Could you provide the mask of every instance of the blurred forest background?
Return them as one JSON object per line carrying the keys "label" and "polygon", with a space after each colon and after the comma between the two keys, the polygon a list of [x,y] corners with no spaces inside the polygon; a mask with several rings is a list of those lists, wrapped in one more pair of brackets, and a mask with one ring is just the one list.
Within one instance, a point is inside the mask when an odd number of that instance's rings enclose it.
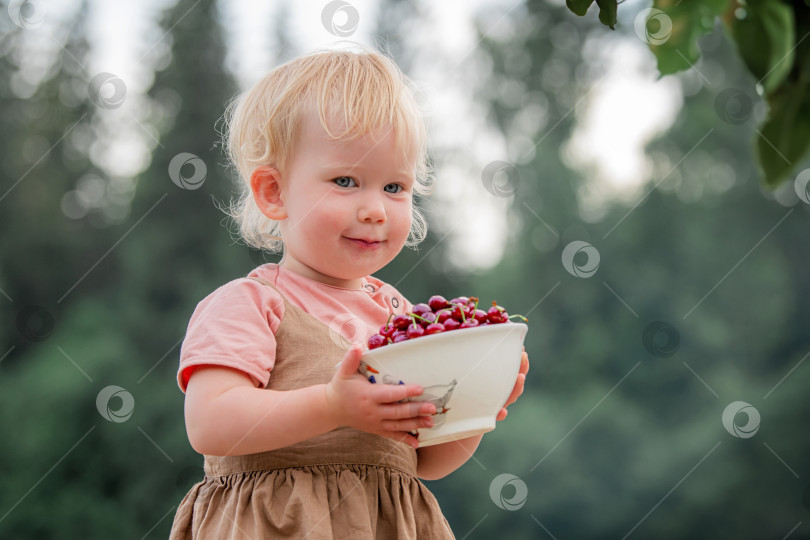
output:
{"label": "blurred forest background", "polygon": [[[432,232],[417,252],[407,250],[379,274],[417,302],[433,294],[473,294],[529,316],[527,347],[532,364],[525,392],[494,431],[486,435],[474,457],[448,478],[426,483],[439,500],[457,538],[713,538],[758,539],[810,538],[810,361],[809,204],[789,186],[774,193],[761,189],[751,153],[759,99],[752,79],[719,27],[702,41],[703,64],[672,79],[682,88],[683,105],[671,127],[646,146],[653,165],[647,182],[628,197],[611,199],[596,211],[588,200],[593,174],[571,165],[564,150],[580,118],[580,106],[606,73],[594,50],[635,37],[631,11],[612,34],[593,17],[575,18],[561,2],[528,0],[511,8],[485,9],[479,14],[474,81],[469,90],[509,149],[495,164],[472,175],[448,197],[425,201]],[[212,0],[181,0],[164,11],[155,40],[164,35],[145,102],[144,128],[153,138],[150,165],[133,179],[106,173],[94,154],[111,138],[109,116],[125,97],[107,75],[87,72],[87,4],[82,4],[56,35],[62,46],[35,86],[25,76],[33,66],[31,32],[0,12],[0,183],[0,321],[0,538],[165,538],[182,497],[203,476],[202,459],[188,444],[183,421],[183,397],[175,381],[180,342],[195,304],[220,285],[274,259],[234,242],[216,205],[233,195],[232,177],[218,143],[219,117],[239,86],[225,66],[226,48],[218,5]],[[451,249],[456,216],[476,220],[476,206],[452,207],[467,192],[479,192],[504,210],[508,227],[496,265],[480,269]],[[426,10],[418,1],[380,1],[374,32],[407,73],[423,58],[407,38]],[[182,170],[186,179],[204,162],[205,182],[185,190],[169,177],[171,159],[184,151],[200,158]],[[295,26],[279,17],[273,39],[279,62],[311,48],[292,39]],[[435,167],[472,158],[462,142],[434,147]],[[428,57],[449,74],[461,58]],[[563,250],[574,241],[585,242],[574,255]],[[609,136],[597,144],[609,148],[618,142]],[[501,19],[508,31],[488,32]],[[619,113],[629,119],[638,112],[630,106]],[[115,91],[101,94],[104,76]]]}

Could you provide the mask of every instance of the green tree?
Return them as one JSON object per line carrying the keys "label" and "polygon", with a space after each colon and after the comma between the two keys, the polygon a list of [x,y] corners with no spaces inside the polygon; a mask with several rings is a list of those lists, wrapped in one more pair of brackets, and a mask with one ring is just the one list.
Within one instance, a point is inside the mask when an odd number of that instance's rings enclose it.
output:
{"label": "green tree", "polygon": [[[77,144],[85,153],[94,133],[72,138],[68,129],[80,119],[105,114],[90,86],[91,77],[72,65],[73,58],[83,65],[86,12],[80,10],[69,24],[71,35],[58,69],[30,100],[14,100],[3,77],[4,110],[17,111],[1,120],[18,136],[1,140],[6,155],[31,156],[33,151],[20,148],[36,134],[54,143],[64,134],[64,141],[50,152],[52,162],[42,160],[0,204],[9,204],[3,218],[18,235],[4,235],[4,254],[25,251],[26,257],[11,257],[2,264],[4,291],[21,304],[60,305],[52,335],[45,341],[35,319],[26,331],[16,332],[14,318],[4,311],[4,344],[18,343],[22,333],[40,344],[16,349],[2,362],[2,420],[5,431],[16,435],[2,439],[4,487],[0,496],[0,537],[109,537],[168,533],[172,512],[190,486],[202,478],[202,458],[191,450],[183,429],[182,396],[175,382],[179,342],[196,303],[220,283],[245,274],[254,264],[249,250],[232,242],[214,202],[223,201],[231,194],[231,179],[220,151],[216,124],[235,88],[223,66],[224,48],[216,3],[181,1],[165,11],[159,35],[171,45],[171,60],[157,76],[150,94],[161,117],[155,120],[161,138],[149,168],[139,177],[128,220],[108,227],[91,213],[83,220],[67,221],[59,207],[64,193],[76,187],[78,178],[94,170],[84,153],[75,151],[69,143]],[[198,156],[206,168],[204,186],[184,190],[173,182],[168,169],[172,159],[183,151]],[[4,161],[4,176],[20,177],[26,164],[16,159]],[[109,415],[125,406],[129,395],[135,401],[132,416],[119,422]],[[59,103],[77,87],[88,97],[73,108]],[[103,404],[96,400],[111,384],[123,388]],[[6,54],[0,70],[15,71]],[[177,177],[194,178],[186,166]],[[75,283],[72,294],[63,295]]]}
{"label": "green tree", "polygon": [[[59,46],[41,81],[34,83],[30,55],[43,55],[42,42],[29,37],[38,29],[26,26],[42,14],[24,12],[23,28],[13,27],[5,17],[0,65],[0,104],[3,108],[1,137],[3,190],[0,202],[4,233],[1,240],[4,255],[0,274],[5,295],[2,313],[2,376],[0,380],[0,422],[6,435],[0,443],[1,466],[4,477],[0,500],[0,537],[26,538],[58,536],[66,529],[83,538],[92,534],[98,519],[116,519],[103,495],[87,489],[78,479],[99,474],[87,466],[93,458],[82,445],[93,429],[88,404],[94,403],[96,391],[72,364],[83,352],[73,347],[82,335],[70,336],[68,328],[88,291],[81,278],[113,242],[104,213],[104,177],[88,157],[97,112],[92,93],[92,76],[86,69],[88,46],[86,36],[87,3],[80,4],[64,25],[64,45]],[[102,268],[92,276],[103,284],[105,274]],[[95,354],[104,343],[91,344]]]}
{"label": "green tree", "polygon": [[[806,165],[810,147],[810,44],[805,39],[810,31],[810,4],[805,0],[654,0],[652,9],[644,10],[634,21],[635,30],[649,45],[657,60],[660,73],[666,75],[693,68],[701,55],[697,39],[714,29],[716,19],[720,18],[729,35],[736,45],[738,53],[756,82],[759,93],[764,96],[768,106],[768,116],[756,132],[755,145],[761,178],[766,187],[774,188],[793,179],[791,174]],[[617,23],[617,0],[597,0],[600,21],[613,29]],[[585,15],[594,0],[565,0],[569,10],[581,16]]]}
{"label": "green tree", "polygon": [[[513,233],[502,262],[473,285],[475,290],[495,291],[513,311],[530,315],[527,347],[532,363],[526,390],[503,425],[485,437],[476,456],[486,470],[471,462],[445,483],[468,510],[462,520],[452,523],[458,535],[460,522],[481,537],[536,538],[549,532],[557,537],[750,538],[782,537],[803,519],[804,460],[810,441],[800,427],[808,421],[807,400],[801,395],[808,373],[800,369],[808,344],[802,327],[809,315],[797,292],[807,290],[807,252],[800,239],[806,227],[807,205],[790,208],[762,199],[747,146],[754,129],[751,115],[730,119],[716,106],[723,89],[707,88],[688,98],[674,126],[647,149],[657,162],[649,187],[634,206],[613,205],[601,221],[584,223],[576,202],[578,188],[589,180],[572,173],[561,161],[559,150],[574,125],[568,114],[593,81],[568,79],[565,85],[542,73],[556,59],[578,66],[577,46],[594,27],[585,19],[570,28],[561,9],[530,1],[525,11],[512,13],[513,39],[483,39],[493,62],[493,74],[484,78],[490,87],[518,76],[525,86],[524,101],[505,107],[496,94],[490,109],[508,140],[514,122],[533,103],[552,103],[549,127],[536,135],[536,154],[519,171],[512,210]],[[762,415],[761,427],[754,438],[736,438],[724,429],[721,419],[726,406],[738,399],[752,404]],[[496,507],[486,487],[500,473],[516,474],[529,488],[525,505],[513,512]],[[753,96],[753,85],[730,42],[719,40],[720,45],[705,55],[726,69],[726,84]],[[564,248],[574,241],[585,241],[599,252],[598,271],[590,278],[572,276],[562,265]],[[532,59],[529,73],[513,70],[524,53]],[[580,267],[590,259],[583,252],[570,262]]]}
{"label": "green tree", "polygon": [[[0,236],[3,259],[0,269],[0,286],[10,309],[3,311],[3,327],[9,330],[2,335],[3,352],[14,346],[17,352],[4,361],[11,366],[31,344],[47,338],[73,298],[66,294],[89,267],[88,262],[99,258],[110,234],[105,229],[101,209],[81,202],[87,190],[103,189],[101,174],[88,157],[88,140],[92,138],[94,107],[88,96],[91,77],[85,68],[87,53],[84,23],[86,5],[82,4],[66,26],[68,38],[64,48],[58,48],[41,81],[35,84],[36,71],[27,57],[34,55],[46,56],[42,43],[29,37],[37,28],[19,28],[6,18],[0,60],[0,103],[3,109],[1,143],[5,157],[0,164],[4,186],[0,192],[0,214],[4,231],[14,232]],[[52,271],[57,260],[61,272]]]}

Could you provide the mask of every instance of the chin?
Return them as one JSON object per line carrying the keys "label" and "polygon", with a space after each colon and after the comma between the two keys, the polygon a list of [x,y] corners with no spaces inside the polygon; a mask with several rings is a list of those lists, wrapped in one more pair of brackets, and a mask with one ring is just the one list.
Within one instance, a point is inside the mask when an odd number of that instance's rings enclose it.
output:
{"label": "chin", "polygon": [[378,264],[370,265],[372,264],[364,265],[352,266],[350,271],[346,272],[346,275],[340,277],[344,279],[348,280],[353,279],[357,279],[372,275],[379,270],[384,267],[387,263],[385,264]]}

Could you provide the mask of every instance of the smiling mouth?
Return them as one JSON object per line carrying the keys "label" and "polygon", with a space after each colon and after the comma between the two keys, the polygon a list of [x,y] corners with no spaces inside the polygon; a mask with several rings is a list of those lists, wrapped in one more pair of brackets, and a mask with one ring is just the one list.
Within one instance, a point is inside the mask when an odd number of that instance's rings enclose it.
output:
{"label": "smiling mouth", "polygon": [[373,247],[381,245],[385,240],[370,240],[353,238],[347,237],[343,237],[348,240],[358,245],[365,247]]}

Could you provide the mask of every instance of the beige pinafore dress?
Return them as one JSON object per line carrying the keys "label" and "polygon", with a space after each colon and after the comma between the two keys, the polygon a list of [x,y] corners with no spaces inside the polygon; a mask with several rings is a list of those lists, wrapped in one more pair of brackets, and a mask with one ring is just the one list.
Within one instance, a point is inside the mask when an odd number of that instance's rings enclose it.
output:
{"label": "beige pinafore dress", "polygon": [[[213,540],[294,538],[299,539],[455,539],[434,495],[416,476],[417,452],[407,444],[347,427],[342,427],[313,438],[277,450],[241,456],[204,456],[205,478],[192,487],[178,507],[169,540]],[[267,388],[274,390],[290,390],[330,381],[347,350],[333,340],[326,325],[285,299],[285,313],[276,335],[277,346],[275,362]],[[252,278],[268,286],[273,285],[260,278]]]}

